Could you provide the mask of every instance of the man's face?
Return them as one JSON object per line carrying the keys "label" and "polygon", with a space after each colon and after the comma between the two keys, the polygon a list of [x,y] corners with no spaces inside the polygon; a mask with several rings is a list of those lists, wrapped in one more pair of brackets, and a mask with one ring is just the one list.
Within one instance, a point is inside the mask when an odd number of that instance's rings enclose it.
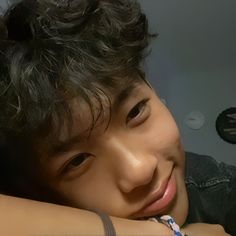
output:
{"label": "man's face", "polygon": [[44,182],[51,189],[61,198],[64,204],[84,209],[99,209],[113,216],[134,219],[156,215],[171,214],[179,224],[183,223],[187,213],[188,203],[184,180],[184,154],[181,143],[178,129],[170,113],[159,99],[153,90],[143,83],[130,87],[124,88],[117,94],[110,95],[112,104],[109,124],[100,122],[88,136],[88,129],[91,119],[89,108],[84,104],[78,104],[75,100],[71,102],[73,113],[73,120],[70,134],[61,133],[61,145],[58,150],[42,157],[41,164]]}

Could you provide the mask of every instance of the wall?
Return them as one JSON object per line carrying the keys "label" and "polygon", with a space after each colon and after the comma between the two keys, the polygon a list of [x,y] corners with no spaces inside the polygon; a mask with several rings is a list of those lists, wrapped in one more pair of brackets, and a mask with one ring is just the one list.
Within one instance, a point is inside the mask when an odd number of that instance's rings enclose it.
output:
{"label": "wall", "polygon": [[0,0],[0,12],[3,12],[6,8],[8,5],[7,1],[5,0]]}
{"label": "wall", "polygon": [[0,0],[0,12],[4,12],[7,8],[13,4],[18,3],[16,2],[20,2],[20,0]]}
{"label": "wall", "polygon": [[[159,33],[159,36],[152,45],[152,53],[147,60],[148,74],[149,78],[161,97],[165,98],[168,107],[174,115],[181,132],[184,145],[186,150],[212,155],[217,159],[230,163],[236,164],[236,145],[227,143],[218,136],[215,129],[215,121],[218,113],[227,108],[232,106],[236,107],[236,32],[235,28],[236,18],[236,1],[232,0],[206,0],[202,1],[192,0],[139,0],[149,19],[152,31]],[[184,121],[187,114],[193,110],[201,111],[205,117],[205,124],[200,130],[192,130],[185,125]]]}

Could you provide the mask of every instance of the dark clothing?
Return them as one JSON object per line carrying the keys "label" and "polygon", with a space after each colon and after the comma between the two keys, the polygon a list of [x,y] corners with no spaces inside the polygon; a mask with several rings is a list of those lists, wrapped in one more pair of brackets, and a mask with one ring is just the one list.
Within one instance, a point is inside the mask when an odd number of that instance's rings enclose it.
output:
{"label": "dark clothing", "polygon": [[207,223],[220,224],[224,227],[226,232],[230,233],[231,235],[236,236],[236,167],[228,165],[224,163],[220,163],[210,157],[186,152],[186,183],[189,199],[189,212],[186,223]]}

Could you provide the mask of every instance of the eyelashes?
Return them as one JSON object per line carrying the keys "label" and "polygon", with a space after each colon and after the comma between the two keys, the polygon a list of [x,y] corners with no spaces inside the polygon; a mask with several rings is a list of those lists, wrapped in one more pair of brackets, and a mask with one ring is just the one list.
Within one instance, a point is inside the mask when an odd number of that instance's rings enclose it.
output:
{"label": "eyelashes", "polygon": [[79,166],[91,156],[91,154],[87,153],[81,153],[79,154],[70,161],[69,164],[71,167],[71,168]]}
{"label": "eyelashes", "polygon": [[93,156],[92,154],[88,153],[84,152],[86,153],[80,153],[71,158],[69,162],[66,165],[62,172],[63,174],[68,175],[73,175],[74,171],[75,172],[79,174],[82,173],[86,170],[89,165],[89,163],[91,163]]}
{"label": "eyelashes", "polygon": [[148,116],[149,116],[150,110],[148,104],[149,99],[143,99],[134,106],[129,112],[126,118],[126,123],[127,125],[136,126],[140,124],[145,121]]}

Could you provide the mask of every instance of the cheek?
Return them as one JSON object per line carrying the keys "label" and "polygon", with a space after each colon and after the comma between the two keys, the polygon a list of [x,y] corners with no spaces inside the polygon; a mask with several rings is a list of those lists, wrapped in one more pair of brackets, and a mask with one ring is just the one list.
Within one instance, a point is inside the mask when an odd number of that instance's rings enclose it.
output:
{"label": "cheek", "polygon": [[84,209],[91,208],[99,208],[105,210],[104,208],[106,205],[110,208],[113,206],[109,205],[111,197],[117,202],[118,201],[116,197],[118,195],[117,190],[110,176],[108,171],[104,171],[104,168],[99,168],[97,164],[95,167],[90,169],[87,173],[75,179],[67,182],[63,180],[58,187],[58,191],[64,201],[68,203],[70,206]]}
{"label": "cheek", "polygon": [[169,111],[164,105],[157,102],[157,104],[153,110],[152,118],[150,119],[149,132],[149,138],[148,138],[150,146],[149,147],[153,154],[157,155],[161,160],[169,160],[175,163],[179,172],[183,174],[184,168],[184,152],[182,144],[179,130],[175,121],[172,115]]}
{"label": "cheek", "polygon": [[149,124],[150,139],[151,143],[153,141],[160,148],[180,148],[181,146],[180,134],[178,128],[174,119],[171,114],[165,106],[161,103],[157,101],[153,104],[154,109],[152,109],[152,115],[150,120],[149,121],[150,126]]}

